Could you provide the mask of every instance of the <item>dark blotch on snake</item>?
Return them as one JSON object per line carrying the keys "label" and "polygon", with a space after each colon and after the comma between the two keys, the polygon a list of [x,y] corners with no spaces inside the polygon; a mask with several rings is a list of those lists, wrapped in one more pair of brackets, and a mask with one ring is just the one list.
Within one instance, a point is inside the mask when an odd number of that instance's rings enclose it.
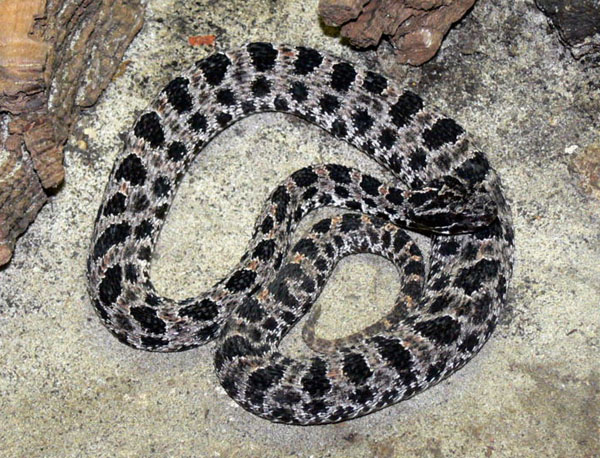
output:
{"label": "dark blotch on snake", "polygon": [[252,94],[256,97],[263,97],[269,94],[270,92],[271,85],[267,78],[261,75],[254,80],[251,86],[251,90]]}
{"label": "dark blotch on snake", "polygon": [[406,126],[412,120],[413,116],[423,108],[423,102],[421,98],[415,94],[409,91],[405,91],[399,98],[395,104],[391,106],[389,114],[393,123],[399,128]]}
{"label": "dark blotch on snake", "polygon": [[[207,121],[206,116],[198,111],[191,116],[188,120],[188,124],[194,131],[199,132],[205,132],[207,128]],[[175,142],[171,145],[178,144],[184,145],[179,142]],[[184,149],[185,151],[185,146]]]}
{"label": "dark blotch on snake", "polygon": [[333,65],[333,71],[331,75],[331,80],[330,84],[332,88],[340,92],[346,92],[350,87],[354,81],[356,77],[356,71],[353,66],[346,62]]}
{"label": "dark blotch on snake", "polygon": [[97,259],[105,255],[110,248],[123,242],[129,237],[131,230],[131,226],[127,223],[116,223],[118,224],[113,224],[108,227],[97,240],[96,244],[93,251],[93,258]]}
{"label": "dark blotch on snake", "polygon": [[297,47],[298,52],[298,56],[294,63],[294,73],[300,75],[306,75],[313,72],[318,66],[320,66],[323,60],[323,56],[317,51],[313,49],[302,47]]}
{"label": "dark blotch on snake", "polygon": [[363,356],[357,353],[349,353],[344,355],[343,364],[343,370],[344,374],[353,384],[358,385],[365,383],[372,374],[372,372],[368,366]]}
{"label": "dark blotch on snake", "polygon": [[278,52],[270,43],[262,43],[258,42],[256,43],[252,43],[247,46],[247,50],[251,57],[252,64],[258,72],[264,72],[271,69],[275,66],[275,62]]}
{"label": "dark blotch on snake", "polygon": [[164,322],[158,317],[156,311],[149,307],[143,306],[138,307],[130,307],[130,313],[137,322],[146,330],[155,334],[163,334],[166,330],[166,326]]}
{"label": "dark blotch on snake", "polygon": [[367,91],[378,95],[382,93],[386,89],[387,85],[387,79],[383,76],[377,73],[367,71],[364,79],[363,86]]}
{"label": "dark blotch on snake", "polygon": [[162,145],[165,138],[160,118],[156,112],[150,112],[141,116],[134,127],[134,133],[136,137],[146,140],[150,145],[151,147],[156,148]]}
{"label": "dark blotch on snake", "polygon": [[118,264],[107,269],[103,278],[98,288],[99,293],[98,296],[102,304],[107,308],[111,307],[123,290],[121,285],[122,277],[122,273],[121,266]]}
{"label": "dark blotch on snake", "polygon": [[110,198],[105,205],[103,212],[105,216],[117,215],[123,213],[125,209],[126,196],[118,191],[117,193]]}
{"label": "dark blotch on snake", "polygon": [[221,83],[231,62],[227,56],[221,53],[217,53],[198,62],[197,65],[202,71],[207,82],[212,86],[216,86]]}
{"label": "dark blotch on snake", "polygon": [[455,142],[464,131],[455,121],[449,118],[445,118],[437,121],[431,128],[424,131],[422,135],[423,140],[428,149],[433,150],[437,149],[446,144]]}
{"label": "dark blotch on snake", "polygon": [[216,303],[210,299],[206,298],[199,301],[193,302],[193,303],[184,307],[179,310],[178,315],[182,317],[188,317],[196,321],[208,321],[213,319],[218,316],[218,307]]}
{"label": "dark blotch on snake", "polygon": [[189,80],[184,77],[177,77],[167,84],[163,91],[167,96],[169,102],[176,112],[180,114],[191,110],[192,106],[192,101],[191,96],[188,90]]}
{"label": "dark blotch on snake", "polygon": [[146,177],[146,169],[141,160],[136,154],[130,154],[122,161],[115,174],[115,179],[119,180],[123,179],[127,181],[132,185],[137,186],[144,184]]}

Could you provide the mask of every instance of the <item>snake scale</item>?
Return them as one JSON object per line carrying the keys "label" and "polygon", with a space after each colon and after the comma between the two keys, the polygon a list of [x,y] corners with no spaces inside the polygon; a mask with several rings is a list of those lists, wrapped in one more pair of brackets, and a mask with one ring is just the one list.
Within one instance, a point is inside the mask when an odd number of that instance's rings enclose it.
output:
{"label": "snake scale", "polygon": [[[426,108],[421,98],[382,75],[306,47],[251,43],[237,50],[216,53],[197,62],[189,72],[172,80],[137,121],[114,165],[96,221],[87,266],[90,297],[103,323],[120,341],[138,349],[163,352],[187,350],[216,338],[215,371],[225,391],[246,410],[271,421],[303,425],[338,422],[373,412],[415,395],[458,370],[480,350],[495,328],[506,301],[507,284],[511,278],[514,246],[511,216],[497,176],[483,153],[472,147],[463,129],[453,120]],[[177,301],[158,295],[149,278],[153,249],[182,175],[212,137],[241,118],[265,110],[293,114],[354,145],[388,170],[393,177],[388,183],[343,165],[319,164],[296,171],[272,192],[259,216],[247,251],[229,275],[200,296]],[[371,253],[385,257],[396,266],[403,285],[392,311],[362,332],[330,342],[313,336],[314,315],[303,333],[309,348],[303,357],[293,358],[279,352],[279,343],[292,326],[310,309],[340,258],[356,253]],[[306,213],[323,206],[340,207],[346,212],[319,221],[291,247],[290,235]],[[426,267],[420,250],[404,229],[416,230],[428,237],[430,254]]]}

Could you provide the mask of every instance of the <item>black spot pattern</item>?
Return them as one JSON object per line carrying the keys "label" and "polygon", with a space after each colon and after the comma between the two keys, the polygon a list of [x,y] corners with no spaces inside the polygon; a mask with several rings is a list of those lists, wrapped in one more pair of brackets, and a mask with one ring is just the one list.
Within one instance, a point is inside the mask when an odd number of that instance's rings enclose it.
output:
{"label": "black spot pattern", "polygon": [[253,257],[259,259],[263,261],[268,261],[273,255],[276,249],[276,245],[275,241],[271,240],[262,240],[256,247],[253,252]]}
{"label": "black spot pattern", "polygon": [[363,356],[357,353],[350,353],[345,355],[344,354],[343,369],[344,373],[351,383],[358,385],[365,383],[373,373],[368,366]]}
{"label": "black spot pattern", "polygon": [[125,279],[131,283],[135,283],[137,281],[138,277],[137,271],[135,266],[133,264],[129,263],[125,266]]}
{"label": "black spot pattern", "polygon": [[307,187],[313,184],[318,180],[318,176],[312,169],[308,168],[304,168],[297,171],[293,173],[291,177],[298,186],[303,187]]}
{"label": "black spot pattern", "polygon": [[[189,118],[188,123],[193,130],[197,132],[205,132],[207,128],[207,120],[205,115],[200,112],[196,112]],[[174,142],[175,145],[177,143],[183,145],[178,142]]]}
{"label": "black spot pattern", "polygon": [[305,84],[299,81],[295,81],[292,85],[290,89],[290,93],[292,97],[296,102],[301,103],[307,100],[308,96],[308,90]]}
{"label": "black spot pattern", "polygon": [[410,156],[409,161],[409,166],[414,169],[419,170],[425,167],[427,162],[427,154],[420,148],[416,148]]}
{"label": "black spot pattern", "polygon": [[99,293],[98,296],[101,303],[106,307],[111,307],[123,290],[121,285],[122,277],[122,272],[120,264],[111,267],[106,270],[105,275],[98,288]]}
{"label": "black spot pattern", "polygon": [[479,152],[476,152],[473,157],[465,161],[456,171],[457,175],[459,176],[471,184],[479,183],[485,178],[490,169],[489,163],[483,154]]}
{"label": "black spot pattern", "polygon": [[340,227],[340,231],[344,233],[354,231],[360,228],[362,224],[360,216],[355,214],[344,214]]}
{"label": "black spot pattern", "polygon": [[168,211],[169,206],[167,203],[157,207],[154,212],[155,217],[161,220],[165,218]]}
{"label": "black spot pattern", "polygon": [[482,259],[472,267],[463,269],[461,270],[454,283],[457,287],[462,287],[466,294],[471,295],[483,285],[491,279],[497,276],[499,268],[498,261],[492,260]]}
{"label": "black spot pattern", "polygon": [[284,112],[289,111],[289,107],[288,103],[285,99],[280,96],[276,96],[274,103],[274,106],[276,110]]}
{"label": "black spot pattern", "polygon": [[274,67],[276,58],[278,53],[270,43],[252,43],[247,46],[248,52],[251,57],[252,63],[258,72],[263,72],[270,70]]}
{"label": "black spot pattern", "polygon": [[93,259],[97,259],[105,255],[110,248],[124,242],[129,237],[131,230],[131,226],[127,223],[117,223],[109,226],[98,238],[93,250]]}
{"label": "black spot pattern", "polygon": [[226,106],[230,106],[235,105],[236,101],[234,93],[231,89],[227,88],[226,89],[222,89],[218,91],[217,90],[216,96],[217,102],[222,105]]}
{"label": "black spot pattern", "polygon": [[206,298],[199,301],[195,302],[180,309],[178,314],[182,317],[188,317],[196,321],[208,321],[213,319],[217,317],[219,308],[217,304],[210,299]]}
{"label": "black spot pattern", "polygon": [[267,78],[261,75],[253,81],[251,88],[252,94],[256,97],[263,97],[269,94],[270,92],[271,85]]}
{"label": "black spot pattern", "polygon": [[331,80],[330,84],[332,88],[340,92],[347,92],[354,81],[356,77],[356,71],[353,66],[348,63],[340,63],[333,66],[333,71],[331,75]]}
{"label": "black spot pattern", "polygon": [[248,380],[248,385],[251,390],[258,392],[263,392],[268,389],[280,380],[283,376],[283,367],[275,365],[277,366],[270,366],[256,370],[251,375]]}
{"label": "black spot pattern", "polygon": [[386,199],[390,202],[396,205],[400,205],[404,202],[404,198],[403,191],[400,190],[396,188],[390,188],[387,195],[386,194]]}
{"label": "black spot pattern", "polygon": [[171,184],[169,178],[164,176],[159,176],[153,184],[153,194],[159,198],[163,197],[167,195],[171,189]]}
{"label": "black spot pattern", "polygon": [[167,98],[172,107],[180,114],[191,110],[192,106],[192,101],[191,96],[188,90],[189,82],[187,78],[179,77],[173,80],[165,86],[164,92],[167,96]]}
{"label": "black spot pattern", "polygon": [[141,116],[134,127],[134,132],[135,136],[145,140],[154,148],[161,146],[165,139],[160,118],[156,112],[150,112]]}
{"label": "black spot pattern", "polygon": [[224,54],[217,53],[200,61],[197,65],[203,73],[206,80],[211,86],[218,86],[222,81],[231,63],[230,59]]}
{"label": "black spot pattern", "polygon": [[388,150],[396,143],[397,136],[394,130],[387,128],[383,128],[378,138],[379,145],[384,149]]}
{"label": "black spot pattern", "polygon": [[382,358],[388,362],[399,374],[403,374],[406,382],[415,378],[412,374],[412,359],[409,351],[396,339],[378,336],[371,339],[375,344]]}
{"label": "black spot pattern", "polygon": [[379,180],[373,177],[367,175],[363,175],[360,185],[363,190],[368,194],[374,196],[379,195],[379,187],[383,184]]}
{"label": "black spot pattern", "polygon": [[240,305],[235,312],[237,316],[244,319],[254,323],[258,322],[264,319],[265,315],[265,311],[261,304],[257,300],[252,297],[247,297]]}
{"label": "black spot pattern", "polygon": [[126,207],[125,208],[126,196],[121,193],[117,193],[111,197],[107,202],[104,207],[103,213],[105,216],[118,215],[124,212]]}
{"label": "black spot pattern", "polygon": [[321,358],[314,358],[310,366],[308,373],[303,377],[301,381],[303,389],[310,395],[314,397],[321,397],[327,394],[327,393],[331,388],[331,384],[326,374],[327,368],[326,364]]}
{"label": "black spot pattern", "polygon": [[241,269],[233,273],[230,277],[226,284],[226,286],[230,291],[235,292],[242,291],[247,289],[252,286],[256,278],[256,272],[249,270],[245,269]]}
{"label": "black spot pattern", "polygon": [[151,251],[150,247],[146,246],[145,246],[138,248],[138,253],[137,258],[141,260],[148,261],[152,260],[151,259]]}
{"label": "black spot pattern", "polygon": [[424,131],[422,135],[424,142],[428,149],[433,150],[437,149],[446,144],[455,142],[462,133],[464,133],[463,129],[453,120],[448,118],[444,118],[437,121],[431,128]]}
{"label": "black spot pattern", "polygon": [[115,174],[115,179],[119,180],[123,179],[127,181],[132,185],[137,186],[144,184],[146,177],[146,170],[140,158],[134,154],[129,154],[122,162]]}
{"label": "black spot pattern", "polygon": [[224,112],[221,112],[216,115],[216,119],[218,123],[221,127],[226,127],[232,120],[232,115],[228,113]]}
{"label": "black spot pattern", "polygon": [[337,185],[339,186],[337,186],[334,187],[334,192],[340,197],[344,198],[348,198],[350,193],[349,194],[349,190],[346,187]]}
{"label": "black spot pattern", "polygon": [[422,99],[410,91],[405,91],[399,98],[397,102],[392,106],[389,113],[392,121],[399,129],[409,124],[415,114],[416,114],[422,109],[423,105]]}
{"label": "black spot pattern", "polygon": [[315,243],[312,239],[306,238],[298,241],[296,245],[294,246],[293,251],[297,253],[302,254],[310,258],[314,258],[317,253],[317,247]]}
{"label": "black spot pattern", "polygon": [[336,112],[340,106],[340,101],[336,96],[329,94],[324,94],[319,100],[319,104],[321,111],[328,114],[332,114]]}
{"label": "black spot pattern", "polygon": [[144,220],[135,228],[134,232],[136,239],[140,240],[141,239],[148,237],[150,237],[154,229],[151,221],[149,220]]}
{"label": "black spot pattern", "polygon": [[346,124],[342,121],[338,119],[337,119],[332,123],[332,127],[331,130],[332,134],[338,138],[342,138],[346,137],[347,133],[347,129]]}
{"label": "black spot pattern", "polygon": [[166,329],[165,323],[157,316],[157,312],[153,309],[149,307],[143,306],[138,307],[133,307],[130,309],[130,313],[137,322],[146,330],[155,334],[163,334]]}
{"label": "black spot pattern", "polygon": [[297,47],[298,52],[298,56],[294,63],[294,72],[299,75],[306,75],[313,72],[317,67],[321,65],[323,58],[321,54],[317,51],[313,49],[302,47]]}
{"label": "black spot pattern", "polygon": [[364,135],[366,131],[372,127],[374,122],[373,118],[369,115],[368,111],[363,109],[359,109],[352,114],[353,125],[355,129],[357,135]]}
{"label": "black spot pattern", "polygon": [[173,161],[178,162],[184,158],[187,153],[185,146],[182,142],[175,141],[170,144],[167,153],[168,158]]}
{"label": "black spot pattern", "polygon": [[269,233],[272,229],[274,224],[274,222],[271,216],[267,216],[263,221],[260,227],[261,233],[265,234]]}
{"label": "black spot pattern", "polygon": [[350,170],[349,168],[341,165],[335,164],[327,164],[326,168],[328,171],[331,178],[336,182],[342,184],[347,184],[351,183]]}
{"label": "black spot pattern", "polygon": [[373,72],[367,71],[364,79],[363,86],[366,90],[374,94],[381,94],[387,87],[387,79],[383,76],[379,74]]}
{"label": "black spot pattern", "polygon": [[233,336],[226,339],[223,343],[218,352],[223,359],[229,360],[235,357],[243,356],[260,355],[252,346],[248,340],[241,336]]}
{"label": "black spot pattern", "polygon": [[415,330],[424,336],[441,344],[448,345],[456,341],[460,334],[461,327],[460,323],[451,317],[447,316],[441,316],[441,317],[416,323],[414,326]]}
{"label": "black spot pattern", "polygon": [[145,303],[150,306],[155,308],[162,304],[162,299],[158,296],[152,293],[146,295],[145,299]]}
{"label": "black spot pattern", "polygon": [[279,224],[284,220],[290,199],[289,195],[284,186],[280,186],[272,193],[271,200],[274,205],[275,203],[276,215],[276,220]]}
{"label": "black spot pattern", "polygon": [[327,218],[320,221],[312,227],[312,231],[318,233],[322,233],[322,234],[326,233],[330,230],[331,226],[331,219]]}

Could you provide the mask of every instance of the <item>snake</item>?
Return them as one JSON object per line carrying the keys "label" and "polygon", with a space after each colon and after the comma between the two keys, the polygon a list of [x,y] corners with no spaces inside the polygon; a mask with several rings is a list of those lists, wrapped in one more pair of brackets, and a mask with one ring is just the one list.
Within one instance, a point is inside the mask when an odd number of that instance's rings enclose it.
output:
{"label": "snake", "polygon": [[[138,349],[159,352],[184,351],[215,340],[214,364],[217,378],[228,395],[249,412],[273,422],[303,425],[334,423],[365,415],[407,399],[447,378],[475,356],[493,332],[506,305],[514,254],[514,232],[510,209],[497,173],[457,122],[426,105],[421,97],[384,75],[308,47],[255,42],[230,51],[216,51],[170,81],[137,120],[113,166],[95,222],[87,263],[88,292],[97,315],[118,341]],[[150,269],[154,248],[181,179],[212,138],[238,120],[259,112],[287,113],[314,124],[342,141],[348,142],[384,168],[389,177],[384,180],[340,164],[314,164],[294,172],[271,192],[258,216],[247,250],[228,275],[202,294],[181,300],[160,296],[150,279]],[[315,336],[314,327],[320,311],[316,306],[303,329],[306,351],[295,357],[280,350],[281,340],[312,307],[341,258],[369,252],[392,262],[403,284],[391,310],[373,324],[350,336],[329,340]],[[321,207],[335,207],[337,213],[318,222],[291,243],[299,222],[309,213]],[[429,254],[426,260],[411,232],[424,235]]]}

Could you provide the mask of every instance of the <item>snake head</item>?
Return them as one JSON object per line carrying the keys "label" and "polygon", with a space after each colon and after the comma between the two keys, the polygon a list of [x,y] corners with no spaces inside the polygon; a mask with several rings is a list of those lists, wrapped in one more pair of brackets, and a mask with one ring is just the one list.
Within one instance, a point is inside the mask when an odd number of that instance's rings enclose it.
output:
{"label": "snake head", "polygon": [[412,190],[408,202],[412,205],[407,212],[414,228],[426,232],[432,232],[440,234],[458,234],[475,232],[486,227],[496,220],[498,209],[492,193],[488,190],[484,181],[474,186],[466,186],[456,178],[448,176],[429,182],[425,187],[417,190]]}

